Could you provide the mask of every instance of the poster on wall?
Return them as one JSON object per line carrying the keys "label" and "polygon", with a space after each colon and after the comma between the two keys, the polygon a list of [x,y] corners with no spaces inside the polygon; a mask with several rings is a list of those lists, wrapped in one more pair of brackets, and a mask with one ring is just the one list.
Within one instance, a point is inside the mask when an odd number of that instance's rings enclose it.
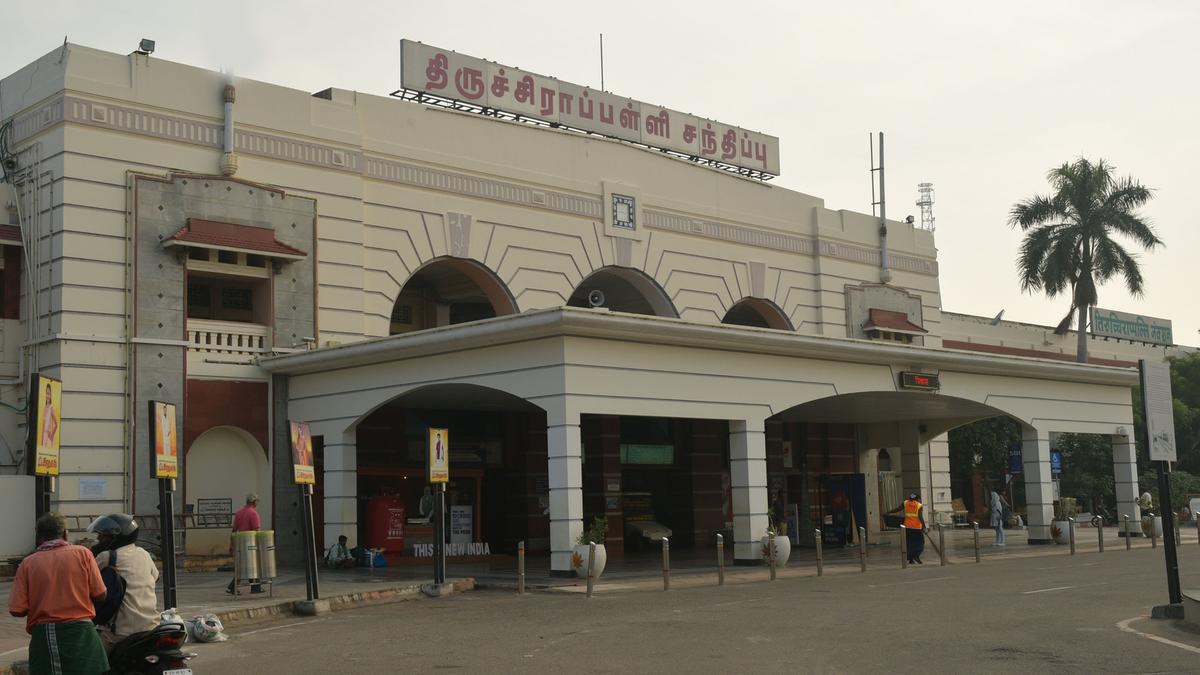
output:
{"label": "poster on wall", "polygon": [[150,432],[152,457],[151,466],[151,477],[158,479],[175,479],[179,477],[178,465],[178,452],[176,418],[176,408],[175,404],[159,401],[149,401]]}
{"label": "poster on wall", "polygon": [[59,476],[60,437],[61,433],[61,397],[62,381],[34,373],[32,387],[37,406],[31,408],[35,413],[35,419],[31,420],[30,428],[36,432],[34,443],[35,455],[34,474],[38,476]]}
{"label": "poster on wall", "polygon": [[292,451],[294,483],[298,485],[315,485],[314,456],[310,428],[308,423],[300,422],[290,422],[290,435]]}
{"label": "poster on wall", "polygon": [[449,441],[448,430],[443,428],[429,428],[428,433],[428,483],[447,483],[449,478]]}

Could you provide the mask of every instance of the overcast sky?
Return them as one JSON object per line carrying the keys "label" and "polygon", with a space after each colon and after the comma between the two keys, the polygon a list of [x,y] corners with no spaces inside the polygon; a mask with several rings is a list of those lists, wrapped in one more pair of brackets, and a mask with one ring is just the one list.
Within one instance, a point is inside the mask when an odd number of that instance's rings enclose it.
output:
{"label": "overcast sky", "polygon": [[333,86],[384,95],[398,88],[399,39],[404,37],[590,86],[599,86],[598,34],[604,33],[607,90],[781,137],[782,174],[775,183],[825,199],[827,207],[870,211],[868,132],[883,130],[887,141],[889,216],[917,215],[917,182],[933,182],[944,309],[990,316],[1005,308],[1007,319],[1054,324],[1066,313],[1068,301],[1021,293],[1014,266],[1020,235],[1005,223],[1013,202],[1047,190],[1046,170],[1077,157],[1104,158],[1157,191],[1145,212],[1167,247],[1141,255],[1147,294],[1134,300],[1117,281],[1100,289],[1101,307],[1172,319],[1176,343],[1200,344],[1196,276],[1200,236],[1196,213],[1200,107],[1200,2],[820,2],[736,3],[699,0],[646,2],[408,2],[251,1],[78,3],[46,0],[7,7],[0,75],[6,75],[59,45],[63,40],[121,53],[131,52],[143,36],[157,40],[155,56],[311,91]]}

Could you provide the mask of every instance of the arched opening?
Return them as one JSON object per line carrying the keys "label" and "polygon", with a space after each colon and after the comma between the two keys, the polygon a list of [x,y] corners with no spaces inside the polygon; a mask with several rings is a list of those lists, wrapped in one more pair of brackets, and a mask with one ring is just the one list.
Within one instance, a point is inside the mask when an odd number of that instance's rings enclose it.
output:
{"label": "arched opening", "polygon": [[959,516],[969,523],[965,509],[960,508],[964,486],[952,483],[952,471],[945,432],[981,419],[1007,418],[1004,411],[973,400],[923,391],[868,391],[831,396],[810,401],[786,409],[766,420],[766,442],[769,491],[785,495],[783,511],[797,527],[797,543],[811,546],[814,528],[820,528],[827,544],[858,542],[858,527],[865,527],[868,541],[878,541],[897,536],[899,520],[894,513],[908,493],[917,492],[926,506],[927,521],[949,524]]}
{"label": "arched opening", "polygon": [[186,530],[186,554],[191,555],[223,555],[228,552],[230,523],[224,521],[222,514],[235,512],[244,505],[246,494],[253,492],[259,496],[258,508],[264,528],[269,530],[272,516],[271,477],[265,451],[251,434],[237,427],[219,426],[210,429],[199,436],[188,449],[185,460],[185,494],[189,504],[195,505],[196,527]]}
{"label": "arched opening", "polygon": [[742,299],[729,309],[722,321],[726,324],[792,331],[793,327],[790,320],[778,305],[765,299],[748,297]]}
{"label": "arched opening", "polygon": [[611,266],[595,271],[581,282],[567,302],[570,307],[603,307],[618,312],[677,318],[678,314],[666,293],[653,279],[641,271],[629,268]]}
{"label": "arched opening", "polygon": [[439,258],[418,269],[403,286],[394,305],[390,322],[390,334],[397,334],[491,318],[518,312],[516,302],[503,283],[493,272],[477,262],[458,258]]}
{"label": "arched opening", "polygon": [[[355,427],[358,530],[352,545],[382,546],[390,564],[427,563],[435,536],[431,510],[434,500],[426,478],[429,428],[447,429],[450,479],[445,492],[451,544],[462,545],[451,550],[450,557],[467,563],[484,555],[514,554],[520,540],[531,553],[549,552],[548,490],[545,486],[547,464],[545,412],[537,406],[507,392],[471,384],[437,384],[416,389],[385,402],[362,418]],[[403,542],[384,542],[375,525],[382,510],[397,514],[404,509]]]}

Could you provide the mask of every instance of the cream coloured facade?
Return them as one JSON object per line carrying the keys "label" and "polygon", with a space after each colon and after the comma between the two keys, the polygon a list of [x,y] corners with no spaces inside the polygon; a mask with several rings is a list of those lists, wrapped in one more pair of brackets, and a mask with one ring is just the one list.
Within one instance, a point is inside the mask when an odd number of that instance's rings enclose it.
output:
{"label": "cream coloured facade", "polygon": [[[808,524],[829,522],[827,492],[842,474],[862,475],[868,531],[879,532],[879,454],[943,518],[951,502],[946,430],[975,419],[1006,414],[1022,424],[1031,540],[1048,540],[1051,511],[1049,433],[1072,431],[1111,435],[1121,512],[1137,513],[1130,393],[1135,371],[943,347],[944,338],[970,342],[971,320],[942,314],[934,236],[905,223],[888,222],[890,280],[883,285],[877,218],[829,208],[819,199],[613,140],[336,89],[315,94],[243,79],[230,91],[221,74],[139,54],[119,55],[68,44],[0,82],[0,113],[17,163],[3,189],[32,274],[22,277],[21,321],[4,321],[4,403],[24,403],[23,375],[34,370],[63,379],[62,471],[54,501],[65,513],[152,512],[158,500],[146,470],[145,401],[178,402],[184,467],[179,510],[196,512],[253,487],[273,495],[266,507],[285,550],[298,548],[286,421],[307,420],[319,442],[319,529],[326,542],[346,533],[355,544],[367,536],[368,495],[386,497],[413,474],[413,430],[446,419],[463,427],[461,505],[500,550],[520,538],[549,553],[552,570],[565,572],[586,516],[607,514],[621,521],[633,487],[697,543],[717,530],[731,529],[738,560],[757,562],[773,494],[780,492]],[[675,468],[640,467],[617,459],[618,446],[670,447]],[[937,391],[903,389],[901,371],[937,375]],[[1,429],[13,455],[24,432],[17,415],[5,415]],[[188,550],[202,555],[214,534],[188,531]],[[219,482],[221,464],[240,474],[236,486]]]}

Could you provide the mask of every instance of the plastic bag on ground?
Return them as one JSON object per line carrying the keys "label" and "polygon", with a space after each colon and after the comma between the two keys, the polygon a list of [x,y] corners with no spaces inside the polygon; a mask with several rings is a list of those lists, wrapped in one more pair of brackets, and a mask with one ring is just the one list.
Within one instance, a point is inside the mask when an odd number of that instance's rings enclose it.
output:
{"label": "plastic bag on ground", "polygon": [[228,640],[228,636],[223,633],[223,625],[217,616],[213,614],[207,614],[205,615],[197,616],[187,622],[188,632],[195,641],[200,642],[219,642]]}

